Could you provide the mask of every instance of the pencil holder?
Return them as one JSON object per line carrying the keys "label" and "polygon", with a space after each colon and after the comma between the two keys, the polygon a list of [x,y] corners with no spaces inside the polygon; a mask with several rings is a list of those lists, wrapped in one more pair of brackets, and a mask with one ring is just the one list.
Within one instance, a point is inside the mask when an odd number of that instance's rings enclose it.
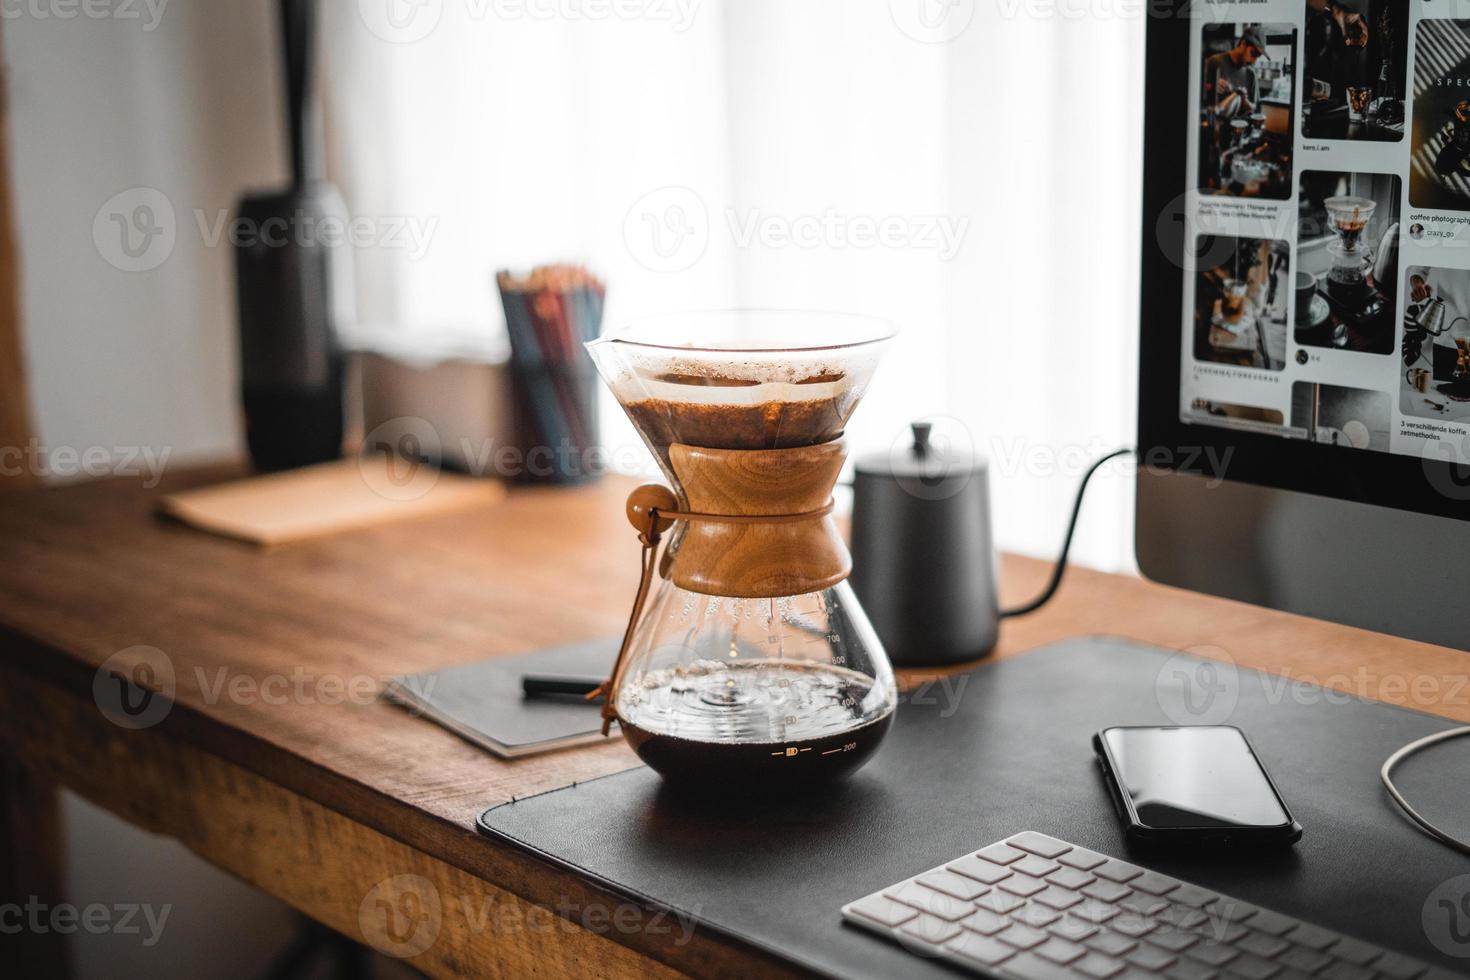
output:
{"label": "pencil holder", "polygon": [[516,441],[519,458],[516,482],[552,485],[576,485],[598,479],[602,470],[597,412],[598,378],[590,359],[584,353],[569,361],[512,365],[512,380]]}

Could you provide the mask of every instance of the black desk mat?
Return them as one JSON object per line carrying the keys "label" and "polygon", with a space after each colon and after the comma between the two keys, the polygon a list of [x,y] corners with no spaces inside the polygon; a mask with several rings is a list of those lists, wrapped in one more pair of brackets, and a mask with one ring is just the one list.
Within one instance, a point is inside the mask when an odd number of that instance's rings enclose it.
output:
{"label": "black desk mat", "polygon": [[[1429,930],[1451,928],[1425,905],[1435,887],[1470,871],[1470,860],[1419,833],[1395,808],[1378,781],[1379,766],[1394,749],[1419,736],[1455,726],[1449,720],[1331,692],[1299,680],[1210,665],[1185,655],[1115,638],[1086,636],[988,665],[908,695],[890,734],[873,759],[847,782],[803,799],[708,801],[672,793],[650,769],[639,768],[492,808],[480,816],[480,830],[585,875],[613,893],[676,912],[820,973],[846,977],[948,976],[955,971],[841,922],[840,905],[1022,829],[1042,831],[1470,975],[1470,960],[1444,955],[1431,943]],[[1246,732],[1305,831],[1296,847],[1263,855],[1155,853],[1126,845],[1092,754],[1091,735],[1112,724],[1232,723]],[[1470,831],[1470,745],[1453,739],[1404,764],[1398,782],[1422,812],[1455,834]]]}

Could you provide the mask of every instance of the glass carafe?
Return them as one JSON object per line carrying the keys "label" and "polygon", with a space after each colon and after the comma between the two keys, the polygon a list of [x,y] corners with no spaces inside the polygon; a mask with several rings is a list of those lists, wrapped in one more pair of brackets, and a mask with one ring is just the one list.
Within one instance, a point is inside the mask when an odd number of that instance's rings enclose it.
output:
{"label": "glass carafe", "polygon": [[1373,256],[1371,248],[1363,240],[1376,207],[1376,201],[1360,196],[1333,196],[1324,200],[1329,226],[1338,237],[1327,244],[1327,251],[1333,260],[1328,273],[1328,290],[1331,295],[1343,302],[1353,302],[1361,299],[1367,287],[1367,276],[1372,266]]}
{"label": "glass carafe", "polygon": [[734,311],[650,318],[587,345],[600,372],[656,458],[673,491],[666,504],[692,516],[669,525],[660,562],[646,555],[651,581],[607,697],[625,736],[644,761],[671,780],[696,784],[787,785],[842,775],[862,765],[886,733],[898,698],[889,660],[846,580],[851,561],[829,514],[831,492],[845,455],[840,437],[894,331],[885,321],[856,316],[768,311]]}

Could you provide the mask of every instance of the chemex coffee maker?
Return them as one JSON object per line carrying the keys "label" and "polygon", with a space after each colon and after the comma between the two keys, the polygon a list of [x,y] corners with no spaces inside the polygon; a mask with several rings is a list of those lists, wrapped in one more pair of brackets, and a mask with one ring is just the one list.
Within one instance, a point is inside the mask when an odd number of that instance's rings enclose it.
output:
{"label": "chemex coffee maker", "polygon": [[642,577],[618,657],[603,687],[604,734],[613,720],[642,759],[672,783],[745,788],[813,783],[853,771],[866,760],[887,732],[897,703],[896,683],[884,649],[848,584],[852,561],[832,519],[832,492],[846,455],[841,436],[895,330],[884,321],[857,316],[767,311],[735,311],[648,319],[587,345],[599,371],[653,454],[669,484],[640,486],[628,499],[627,514],[643,546]]}
{"label": "chemex coffee maker", "polygon": [[[1363,238],[1378,203],[1366,197],[1345,195],[1325,198],[1323,202],[1329,227],[1337,236],[1325,246],[1332,262],[1325,277],[1324,296],[1339,322],[1333,338],[1334,345],[1343,346],[1347,343],[1349,325],[1366,332],[1384,319],[1388,309],[1387,301],[1374,283],[1376,269],[1374,252]],[[1385,261],[1393,257],[1385,254]]]}

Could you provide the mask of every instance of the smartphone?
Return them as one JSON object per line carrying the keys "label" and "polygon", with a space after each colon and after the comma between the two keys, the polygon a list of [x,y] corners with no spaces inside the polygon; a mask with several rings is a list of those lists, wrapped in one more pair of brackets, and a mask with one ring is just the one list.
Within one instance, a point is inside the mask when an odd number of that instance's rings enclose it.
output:
{"label": "smartphone", "polygon": [[1142,843],[1237,844],[1272,845],[1295,843],[1303,832],[1242,732],[1233,726],[1175,726],[1171,727],[1112,727],[1096,733],[1093,742],[1100,766],[1129,840]]}

